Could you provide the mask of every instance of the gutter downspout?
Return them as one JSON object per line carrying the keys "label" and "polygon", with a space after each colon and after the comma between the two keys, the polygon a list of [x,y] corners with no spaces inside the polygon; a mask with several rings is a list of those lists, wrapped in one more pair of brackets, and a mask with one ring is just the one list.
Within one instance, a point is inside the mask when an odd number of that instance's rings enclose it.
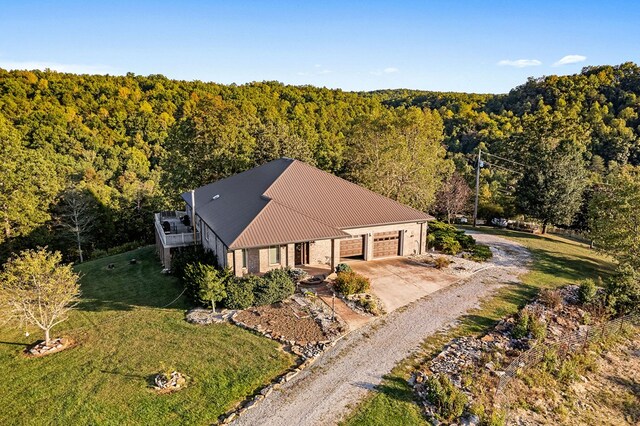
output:
{"label": "gutter downspout", "polygon": [[193,231],[194,245],[197,245],[197,235],[196,226],[195,199],[195,190],[190,190],[191,196],[192,217],[192,218],[191,222],[193,227]]}

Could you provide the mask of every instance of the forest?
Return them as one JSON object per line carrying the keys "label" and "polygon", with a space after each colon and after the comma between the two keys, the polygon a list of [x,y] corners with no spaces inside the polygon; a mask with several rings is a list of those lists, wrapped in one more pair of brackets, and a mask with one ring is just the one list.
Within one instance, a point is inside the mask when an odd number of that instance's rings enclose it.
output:
{"label": "forest", "polygon": [[608,174],[624,165],[640,165],[640,68],[631,62],[616,66],[585,67],[578,75],[532,78],[504,95],[444,93],[409,90],[385,90],[359,93],[308,86],[291,86],[269,81],[237,85],[172,80],[160,75],[138,76],[73,75],[51,71],[0,71],[0,148],[3,162],[0,172],[0,262],[21,249],[43,246],[62,251],[68,260],[83,260],[124,245],[138,245],[153,241],[152,212],[180,207],[179,193],[283,156],[297,158],[419,209],[441,215],[450,210],[448,193],[466,185],[474,187],[478,149],[484,154],[480,176],[479,217],[518,217],[543,224],[585,229],[588,202],[594,190]]}

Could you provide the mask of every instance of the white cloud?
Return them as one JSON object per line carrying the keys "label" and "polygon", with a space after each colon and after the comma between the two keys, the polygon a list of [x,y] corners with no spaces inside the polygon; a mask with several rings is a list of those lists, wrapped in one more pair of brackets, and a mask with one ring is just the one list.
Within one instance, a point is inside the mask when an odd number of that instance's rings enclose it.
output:
{"label": "white cloud", "polygon": [[52,62],[32,61],[0,61],[0,68],[11,70],[39,70],[50,69],[60,72],[82,74],[119,74],[120,72],[115,68],[109,66],[101,65],[73,64],[65,64]]}
{"label": "white cloud", "polygon": [[558,61],[553,64],[553,66],[559,66],[576,63],[585,61],[587,59],[586,56],[580,55],[566,55]]}
{"label": "white cloud", "polygon": [[324,75],[332,73],[334,71],[327,69],[317,69],[321,67],[322,66],[315,64],[317,65],[314,65],[315,70],[311,72],[297,72],[297,75],[302,76],[307,76]]}
{"label": "white cloud", "polygon": [[370,73],[371,75],[380,76],[384,74],[389,74],[398,73],[400,70],[398,68],[394,67],[387,67],[382,70],[378,70],[370,71]]}
{"label": "white cloud", "polygon": [[502,60],[497,63],[497,65],[502,66],[509,66],[519,68],[529,67],[542,65],[542,62],[536,59],[519,59],[517,60]]}

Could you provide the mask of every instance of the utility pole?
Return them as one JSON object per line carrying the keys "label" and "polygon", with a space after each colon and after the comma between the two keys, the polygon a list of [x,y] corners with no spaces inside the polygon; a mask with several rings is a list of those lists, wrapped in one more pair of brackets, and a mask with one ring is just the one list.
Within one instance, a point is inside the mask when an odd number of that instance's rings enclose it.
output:
{"label": "utility pole", "polygon": [[478,154],[477,162],[476,179],[476,188],[474,208],[473,223],[473,227],[477,226],[478,201],[479,197],[480,172],[481,164],[481,150],[479,147]]}

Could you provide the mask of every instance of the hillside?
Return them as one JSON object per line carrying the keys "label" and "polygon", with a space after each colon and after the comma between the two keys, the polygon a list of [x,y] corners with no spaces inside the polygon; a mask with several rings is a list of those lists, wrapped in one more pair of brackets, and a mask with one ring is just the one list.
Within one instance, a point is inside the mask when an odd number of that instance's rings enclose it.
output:
{"label": "hillside", "polygon": [[[527,164],[540,157],[534,141],[552,145],[559,140],[568,140],[587,169],[597,179],[615,164],[640,163],[639,124],[640,69],[633,63],[585,68],[580,74],[532,79],[505,95],[424,92],[408,90],[383,90],[366,93],[354,93],[309,86],[289,86],[276,82],[250,83],[242,86],[171,80],[160,75],[126,76],[75,75],[48,71],[0,71],[0,135],[2,154],[7,161],[0,175],[6,186],[0,197],[1,215],[0,258],[23,247],[46,245],[63,251],[70,260],[77,259],[76,236],[69,231],[67,200],[80,194],[92,225],[82,238],[86,254],[133,241],[151,241],[151,212],[177,205],[177,196],[180,192],[282,156],[297,158],[423,210],[432,211],[438,189],[454,170],[473,183],[476,148]],[[481,172],[480,214],[484,217],[509,216],[519,212],[512,191],[522,170],[504,171],[512,165],[498,161]]]}

